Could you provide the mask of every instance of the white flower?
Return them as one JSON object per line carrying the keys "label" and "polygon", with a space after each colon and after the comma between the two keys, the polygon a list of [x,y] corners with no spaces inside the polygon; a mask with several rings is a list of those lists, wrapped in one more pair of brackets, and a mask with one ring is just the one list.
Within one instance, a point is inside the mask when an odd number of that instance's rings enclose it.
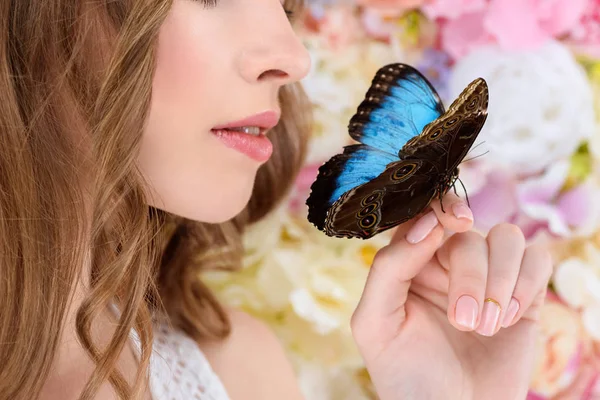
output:
{"label": "white flower", "polygon": [[494,46],[483,46],[459,61],[455,67],[449,84],[451,93],[456,97],[474,78],[483,77],[487,81],[490,94],[487,120],[477,141],[484,142],[489,152],[483,159],[495,166],[507,166],[520,173],[538,172],[555,161],[568,158],[582,141],[590,138],[595,129],[595,122],[592,98],[592,89],[584,71],[567,48],[558,42],[550,41],[538,50],[529,52],[506,52]]}
{"label": "white flower", "polygon": [[356,400],[369,400],[370,398],[363,390],[355,376],[354,371],[333,366],[325,366],[318,364],[300,361],[294,362],[296,368],[298,380],[305,398],[312,400],[329,400],[333,399]]}
{"label": "white flower", "polygon": [[554,274],[553,281],[557,294],[571,307],[581,310],[584,327],[594,339],[600,340],[600,249],[594,246],[591,242],[586,242],[584,250],[584,254],[582,258],[576,257],[572,257],[565,260],[559,264]]}
{"label": "white flower", "polygon": [[242,270],[231,273],[213,271],[203,274],[203,279],[217,294],[220,300],[250,313],[268,322],[275,330],[291,353],[301,355],[304,359],[345,368],[361,368],[363,364],[351,334],[349,321],[362,293],[370,265],[376,251],[389,242],[389,233],[380,234],[368,241],[332,238],[319,231],[303,217],[294,217],[287,213],[284,205],[262,221],[250,227],[244,237],[244,242],[247,252]]}

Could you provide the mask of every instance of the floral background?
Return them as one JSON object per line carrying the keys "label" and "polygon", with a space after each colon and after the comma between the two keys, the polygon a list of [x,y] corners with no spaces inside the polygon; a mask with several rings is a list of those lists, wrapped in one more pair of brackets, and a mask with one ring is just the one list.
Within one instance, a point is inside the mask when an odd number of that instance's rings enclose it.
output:
{"label": "floral background", "polygon": [[600,399],[600,0],[365,0],[309,1],[306,13],[297,17],[296,24],[313,58],[312,71],[303,83],[313,103],[315,124],[309,157],[288,200],[265,220],[251,227],[245,237],[246,253],[243,270],[235,273],[209,272],[203,277],[226,304],[236,306],[267,322],[281,339],[294,364],[306,397],[312,400],[352,400],[376,398],[350,332],[349,319],[360,296],[374,253],[390,239],[386,232],[368,241],[328,238],[307,222],[305,201],[319,165],[351,142],[346,128],[378,68],[393,61],[413,64],[431,80],[447,106],[474,77],[485,77],[490,89],[489,116],[468,161],[462,164],[461,173],[475,216],[476,228],[483,232],[502,220],[521,225],[529,241],[548,242],[555,254],[555,272],[542,318],[542,333],[538,341],[536,368],[528,400],[553,399]]}

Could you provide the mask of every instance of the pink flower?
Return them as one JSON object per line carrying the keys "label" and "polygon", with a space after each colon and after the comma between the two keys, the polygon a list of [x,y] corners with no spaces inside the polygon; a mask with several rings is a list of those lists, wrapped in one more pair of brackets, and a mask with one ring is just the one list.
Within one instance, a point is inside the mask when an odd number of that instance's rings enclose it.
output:
{"label": "pink flower", "polygon": [[546,40],[564,35],[576,27],[580,21],[589,2],[599,0],[436,0],[423,8],[425,13],[431,18],[441,18],[442,29],[441,38],[442,46],[455,58],[459,58],[469,53],[473,48],[484,44],[495,43],[508,50],[527,50],[541,46]]}
{"label": "pink flower", "polygon": [[324,7],[319,7],[315,6],[310,8],[304,16],[303,24],[305,29],[311,33],[318,34],[319,38],[325,41],[328,48],[334,51],[339,51],[354,43],[364,35],[354,8],[350,6]]}
{"label": "pink flower", "polygon": [[521,227],[527,238],[531,239],[539,233],[546,231],[553,235],[564,237],[589,234],[598,228],[599,221],[599,208],[594,200],[598,195],[598,189],[590,182],[586,182],[566,191],[561,190],[567,177],[569,166],[567,162],[557,162],[541,175],[519,179],[509,171],[492,171],[486,174],[486,182],[474,193],[469,193],[469,199],[475,218],[475,227],[485,233],[493,226],[502,222],[511,222]]}
{"label": "pink flower", "polygon": [[502,171],[495,171],[487,175],[487,183],[473,195],[469,195],[469,202],[474,215],[475,225],[477,229],[483,232],[487,232],[495,225],[502,222],[510,221],[514,218],[518,211],[518,204],[516,192],[517,181],[512,174]]}
{"label": "pink flower", "polygon": [[487,6],[488,0],[434,0],[423,6],[423,11],[431,18],[439,18],[454,19],[466,14],[485,10]]}
{"label": "pink flower", "polygon": [[385,42],[390,42],[392,37],[396,37],[400,39],[405,49],[414,47],[420,50],[424,48],[432,47],[435,43],[438,37],[438,25],[432,20],[426,18],[416,13],[405,18],[405,14],[406,10],[401,8],[395,9],[365,7],[360,14],[360,18],[364,29],[367,35],[373,39]]}
{"label": "pink flower", "polygon": [[[531,382],[531,391],[527,400],[536,400],[555,399],[553,397],[575,382],[582,365],[590,341],[585,337],[578,312],[568,307],[554,296],[550,291],[540,315],[540,329],[537,337],[535,366]],[[575,399],[579,397],[571,397]]]}
{"label": "pink flower", "polygon": [[[568,174],[569,164],[557,162],[541,176],[529,179],[520,184],[517,190],[521,212],[533,221],[529,224],[522,224],[526,227],[533,223],[538,228],[546,226],[549,231],[558,236],[567,237],[575,233],[588,234],[597,228],[598,220],[598,207],[594,204],[597,196],[597,191],[591,182],[585,182],[571,189],[560,192]],[[537,229],[530,233],[533,235]]]}
{"label": "pink flower", "polygon": [[357,4],[366,8],[375,9],[389,16],[398,16],[408,10],[417,8],[424,4],[427,0],[356,0]]}
{"label": "pink flower", "polygon": [[322,163],[303,166],[296,178],[289,203],[289,208],[292,213],[298,213],[304,209],[306,200],[310,193],[310,187],[317,177],[319,168]]}
{"label": "pink flower", "polygon": [[567,368],[574,377],[569,386],[563,389],[552,397],[548,400],[566,400],[577,399],[588,400],[597,399],[600,394],[600,355],[598,351],[598,342],[594,342],[584,337],[580,350],[579,359],[577,363],[573,363]]}
{"label": "pink flower", "polygon": [[483,11],[476,12],[462,15],[458,18],[449,20],[442,24],[441,29],[441,47],[445,50],[455,59],[465,56],[478,47],[494,42],[494,38],[492,34],[486,30],[484,24],[486,12]]}
{"label": "pink flower", "polygon": [[581,18],[579,23],[574,26],[570,33],[569,40],[575,45],[592,56],[600,58],[600,0],[589,0],[587,7]]}
{"label": "pink flower", "polygon": [[527,396],[526,400],[548,400],[548,397],[542,396],[533,392],[534,391],[530,391]]}

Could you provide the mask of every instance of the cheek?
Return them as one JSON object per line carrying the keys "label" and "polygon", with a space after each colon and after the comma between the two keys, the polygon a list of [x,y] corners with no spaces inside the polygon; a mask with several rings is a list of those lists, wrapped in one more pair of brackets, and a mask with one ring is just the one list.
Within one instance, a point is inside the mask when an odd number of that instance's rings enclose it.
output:
{"label": "cheek", "polygon": [[[194,220],[215,223],[222,222],[233,217],[243,209],[250,197],[258,165],[242,155],[227,148],[209,131],[217,122],[213,119],[223,112],[222,85],[231,74],[221,68],[228,53],[218,52],[211,48],[218,45],[197,30],[198,20],[190,18],[187,10],[176,10],[161,28],[157,52],[157,64],[153,80],[152,95],[149,117],[144,130],[138,162],[141,171],[148,183],[149,205]],[[222,59],[217,62],[207,58],[205,54],[215,54]]]}
{"label": "cheek", "polygon": [[153,97],[157,104],[156,108],[168,114],[172,118],[187,120],[194,116],[197,118],[198,111],[197,107],[201,107],[206,93],[211,91],[211,81],[209,77],[209,67],[197,40],[189,33],[179,31],[183,29],[168,26],[160,32],[157,54],[157,63],[153,81]]}

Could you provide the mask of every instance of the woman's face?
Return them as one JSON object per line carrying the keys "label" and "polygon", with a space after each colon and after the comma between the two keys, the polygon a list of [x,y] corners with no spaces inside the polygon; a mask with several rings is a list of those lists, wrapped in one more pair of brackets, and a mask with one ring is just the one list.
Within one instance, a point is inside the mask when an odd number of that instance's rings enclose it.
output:
{"label": "woman's face", "polygon": [[193,220],[217,223],[230,219],[242,210],[250,198],[257,169],[269,158],[273,147],[263,133],[279,121],[278,92],[281,86],[300,80],[307,74],[310,64],[309,55],[292,29],[280,0],[220,0],[213,6],[211,1],[191,0],[174,0],[173,6],[160,31],[149,121],[143,135],[139,164],[151,187],[150,205]]}

